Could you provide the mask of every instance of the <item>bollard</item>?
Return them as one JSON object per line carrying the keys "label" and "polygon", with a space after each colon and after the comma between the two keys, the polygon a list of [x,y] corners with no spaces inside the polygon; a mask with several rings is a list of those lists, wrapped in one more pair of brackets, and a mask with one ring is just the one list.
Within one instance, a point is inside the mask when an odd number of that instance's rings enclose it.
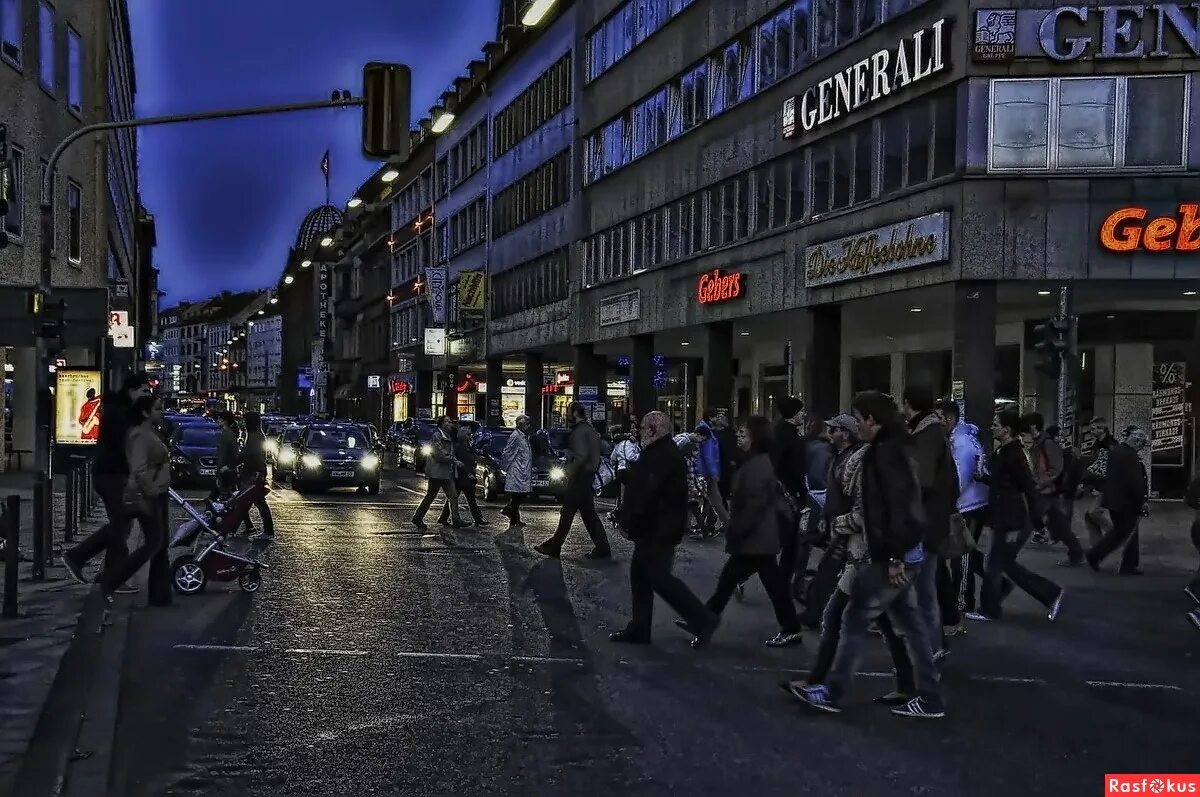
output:
{"label": "bollard", "polygon": [[69,542],[74,540],[76,524],[78,520],[77,506],[78,498],[78,468],[71,468],[66,475],[66,487],[64,507],[64,541]]}
{"label": "bollard", "polygon": [[85,520],[88,516],[88,495],[87,491],[88,487],[87,469],[86,465],[81,465],[77,473],[77,502],[76,511],[77,517],[76,530],[78,530],[79,522]]}
{"label": "bollard", "polygon": [[5,539],[5,576],[3,598],[3,616],[8,619],[18,615],[17,595],[20,527],[20,497],[16,495],[9,495],[0,517],[3,522],[3,531]]}
{"label": "bollard", "polygon": [[40,581],[45,579],[45,540],[42,526],[45,522],[44,508],[46,493],[44,480],[40,477],[34,484],[32,505],[33,527],[32,564],[32,579]]}

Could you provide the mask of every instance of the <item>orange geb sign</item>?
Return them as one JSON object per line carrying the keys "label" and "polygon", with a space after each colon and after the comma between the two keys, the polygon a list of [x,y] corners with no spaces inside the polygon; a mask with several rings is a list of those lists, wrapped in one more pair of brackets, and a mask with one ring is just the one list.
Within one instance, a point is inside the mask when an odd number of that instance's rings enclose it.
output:
{"label": "orange geb sign", "polygon": [[1101,244],[1107,250],[1119,253],[1133,252],[1140,249],[1151,252],[1200,252],[1200,204],[1191,201],[1179,204],[1178,217],[1164,216],[1146,220],[1149,213],[1146,208],[1135,206],[1119,208],[1108,215],[1101,226],[1099,235]]}

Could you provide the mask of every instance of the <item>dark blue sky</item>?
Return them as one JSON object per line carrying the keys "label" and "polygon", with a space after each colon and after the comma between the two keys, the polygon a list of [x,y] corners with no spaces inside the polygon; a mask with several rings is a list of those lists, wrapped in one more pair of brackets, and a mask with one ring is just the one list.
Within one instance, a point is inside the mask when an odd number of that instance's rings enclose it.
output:
{"label": "dark blue sky", "polygon": [[[361,93],[361,64],[371,60],[404,62],[413,68],[412,120],[418,120],[496,32],[497,0],[129,0],[138,82],[138,116],[325,99],[335,87]],[[331,198],[339,207],[377,166],[360,155],[360,111],[347,109],[146,129],[141,132],[140,157],[143,201],[157,220],[156,262],[167,302],[203,297],[223,289],[240,290],[273,285],[305,212],[324,201],[324,181],[318,166],[327,147],[332,159]]]}

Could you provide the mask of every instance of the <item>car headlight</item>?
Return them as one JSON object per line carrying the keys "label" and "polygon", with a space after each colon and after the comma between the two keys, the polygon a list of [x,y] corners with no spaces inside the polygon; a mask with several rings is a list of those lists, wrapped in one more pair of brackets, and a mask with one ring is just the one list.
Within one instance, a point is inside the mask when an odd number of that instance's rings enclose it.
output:
{"label": "car headlight", "polygon": [[171,461],[172,465],[179,466],[186,466],[190,464],[190,460],[186,457],[181,455],[172,457]]}
{"label": "car headlight", "polygon": [[420,451],[423,456],[428,457],[432,455],[433,451],[433,447],[429,444],[425,444],[420,447]]}
{"label": "car headlight", "polygon": [[374,454],[366,454],[361,460],[361,466],[366,470],[374,470],[379,466],[380,462],[379,457]]}
{"label": "car headlight", "polygon": [[280,464],[289,465],[293,463],[295,459],[295,452],[290,448],[284,448],[281,452],[278,457]]}
{"label": "car headlight", "polygon": [[564,479],[566,474],[564,469],[560,467],[554,467],[550,469],[549,476],[551,481],[559,481]]}
{"label": "car headlight", "polygon": [[306,469],[318,469],[321,465],[321,460],[317,455],[309,453],[311,454],[305,454],[302,459],[302,463]]}
{"label": "car headlight", "polygon": [[264,447],[266,453],[273,455],[277,454],[279,450],[279,446],[277,442],[269,439],[265,442]]}

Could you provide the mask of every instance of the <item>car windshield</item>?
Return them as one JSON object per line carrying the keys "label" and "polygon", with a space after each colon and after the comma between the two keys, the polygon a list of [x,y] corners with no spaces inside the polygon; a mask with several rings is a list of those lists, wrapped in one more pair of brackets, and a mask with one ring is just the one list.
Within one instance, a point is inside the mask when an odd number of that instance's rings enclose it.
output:
{"label": "car windshield", "polygon": [[216,447],[221,435],[221,428],[214,426],[200,425],[183,426],[179,445],[195,447]]}
{"label": "car windshield", "polygon": [[437,428],[436,424],[431,421],[427,421],[423,422],[419,421],[416,425],[416,437],[420,440],[427,440],[433,436]]}
{"label": "car windshield", "polygon": [[302,434],[303,430],[299,428],[292,428],[284,431],[282,439],[285,443],[293,443],[299,440]]}
{"label": "car windshield", "polygon": [[558,451],[566,451],[569,447],[570,430],[565,429],[552,429],[547,431],[547,436],[552,447]]}
{"label": "car windshield", "polygon": [[326,449],[337,448],[365,450],[368,446],[368,441],[362,430],[355,427],[345,428],[326,428],[310,429],[305,440],[305,446],[309,448]]}
{"label": "car windshield", "polygon": [[482,444],[482,449],[491,456],[498,458],[502,455],[508,440],[507,436],[497,434],[486,437]]}

